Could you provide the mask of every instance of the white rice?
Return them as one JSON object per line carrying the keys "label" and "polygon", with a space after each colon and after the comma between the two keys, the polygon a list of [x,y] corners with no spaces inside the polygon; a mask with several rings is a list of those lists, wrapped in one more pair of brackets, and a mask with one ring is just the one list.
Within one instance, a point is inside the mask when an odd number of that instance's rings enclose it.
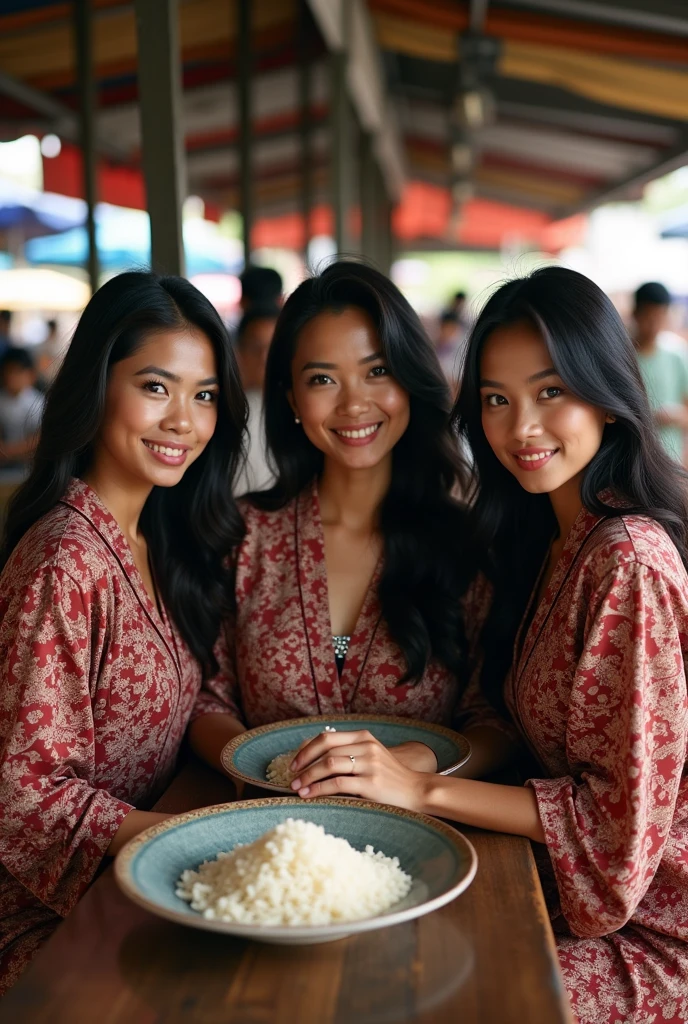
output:
{"label": "white rice", "polygon": [[266,769],[266,777],[268,781],[275,785],[288,789],[292,781],[296,778],[298,773],[290,771],[289,766],[296,755],[298,748],[282,753],[271,760]]}
{"label": "white rice", "polygon": [[219,853],[216,860],[204,862],[198,869],[183,871],[176,893],[207,919],[266,926],[303,925],[322,925],[371,917],[385,911],[408,894],[413,879],[400,868],[398,858],[389,858],[369,845],[364,852],[357,851],[345,840],[326,833],[323,827],[310,822],[290,818],[249,844],[237,847],[229,853]]}

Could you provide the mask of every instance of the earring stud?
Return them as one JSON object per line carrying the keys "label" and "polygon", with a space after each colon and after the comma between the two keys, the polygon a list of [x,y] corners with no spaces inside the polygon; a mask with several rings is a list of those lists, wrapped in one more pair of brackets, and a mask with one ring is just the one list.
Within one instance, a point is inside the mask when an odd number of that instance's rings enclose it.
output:
{"label": "earring stud", "polygon": [[295,424],[300,424],[301,422],[300,418],[299,417],[295,417],[295,421],[294,419]]}

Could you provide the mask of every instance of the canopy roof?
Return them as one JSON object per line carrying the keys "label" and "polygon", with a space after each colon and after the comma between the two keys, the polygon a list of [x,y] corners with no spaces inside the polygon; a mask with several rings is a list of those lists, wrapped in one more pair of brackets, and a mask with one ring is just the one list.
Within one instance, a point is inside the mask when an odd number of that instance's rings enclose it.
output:
{"label": "canopy roof", "polygon": [[[575,232],[576,220],[552,232],[551,222],[569,218],[607,198],[636,196],[645,181],[688,161],[688,4],[681,0],[369,0],[362,7],[375,51],[370,65],[379,67],[392,133],[400,154],[400,202],[395,215],[396,234],[408,243],[461,242],[466,245],[496,245],[510,234],[524,234],[548,245]],[[298,61],[306,54],[311,62],[311,167],[317,223],[326,229],[330,156],[327,48],[337,44],[330,25],[341,0],[311,0],[305,13],[298,0],[253,0],[255,184],[258,238],[297,242],[301,159]],[[180,0],[180,20],[184,89],[184,125],[190,192],[201,195],[214,211],[238,207],[238,121],[236,87],[236,11],[228,0]],[[55,0],[4,0],[0,17],[0,138],[10,139],[27,131],[57,131],[63,139],[77,141],[72,4]],[[139,168],[140,132],[137,110],[136,33],[133,5],[123,0],[92,0],[96,13],[94,41],[99,103],[100,199],[142,207],[145,199]],[[78,152],[66,145],[58,158],[45,161],[46,189],[80,195]]]}

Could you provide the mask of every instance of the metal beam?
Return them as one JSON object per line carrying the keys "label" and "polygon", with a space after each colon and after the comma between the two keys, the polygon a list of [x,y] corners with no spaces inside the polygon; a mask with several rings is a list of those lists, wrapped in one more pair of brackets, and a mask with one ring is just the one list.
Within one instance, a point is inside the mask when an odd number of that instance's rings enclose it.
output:
{"label": "metal beam", "polygon": [[568,15],[613,24],[682,36],[688,36],[688,17],[685,18],[601,2],[587,2],[587,0],[500,0],[504,5],[528,7],[550,12],[557,15]]}
{"label": "metal beam", "polygon": [[664,154],[661,160],[640,172],[636,172],[621,181],[615,183],[607,188],[592,193],[579,203],[567,208],[558,211],[558,216],[563,217],[571,216],[577,213],[586,212],[603,204],[609,202],[622,200],[627,197],[629,192],[641,188],[653,180],[663,176],[688,164],[688,134],[686,134],[677,146],[669,152]]}
{"label": "metal beam", "polygon": [[80,107],[80,143],[82,159],[84,196],[86,201],[86,225],[88,241],[87,269],[92,292],[96,291],[99,285],[99,264],[96,235],[95,208],[97,200],[97,165],[95,149],[95,128],[96,86],[94,72],[92,11],[90,0],[76,0],[74,11],[74,22],[78,87]]}
{"label": "metal beam", "polygon": [[314,18],[332,54],[343,50],[348,56],[345,78],[345,86],[358,121],[364,130],[371,132],[377,136],[376,157],[384,173],[388,192],[396,198],[401,193],[405,180],[403,145],[394,114],[387,100],[388,92],[385,80],[382,56],[378,45],[372,20],[365,0],[308,0]]}
{"label": "metal beam", "polygon": [[135,0],[138,47],[138,81],[141,118],[142,158],[151,228],[151,261],[153,269],[159,272],[183,275],[185,270],[182,225],[182,208],[186,193],[186,169],[181,111],[181,70],[178,17],[178,0],[158,0],[154,5],[148,0]]}
{"label": "metal beam", "polygon": [[604,114],[592,114],[586,111],[567,110],[560,108],[534,105],[516,102],[504,102],[500,100],[498,107],[500,121],[513,120],[530,122],[534,126],[558,129],[570,129],[576,133],[607,137],[612,141],[621,139],[625,142],[637,142],[649,145],[666,146],[675,141],[678,129],[671,123],[661,123],[649,120],[635,120]]}
{"label": "metal beam", "polygon": [[[574,113],[578,115],[589,114],[593,118],[600,116],[631,122],[669,127],[684,128],[681,121],[599,102],[569,92],[564,88],[512,78],[499,76],[490,80],[489,87],[497,100],[498,112],[502,110],[503,104],[516,104],[533,108],[534,115],[539,117],[538,111],[545,111],[556,116],[558,111]],[[414,59],[409,61],[407,66],[416,78],[413,82],[395,83],[392,93],[396,99],[446,105],[446,97],[452,94],[456,75],[453,65]]]}
{"label": "metal beam", "polygon": [[300,118],[299,123],[301,167],[300,172],[301,179],[300,202],[304,231],[303,242],[303,254],[304,264],[308,264],[308,249],[311,238],[311,213],[313,205],[313,182],[311,149],[312,133],[311,101],[312,83],[311,25],[307,0],[300,0],[299,15],[297,21],[298,31],[297,50],[299,57],[299,96]]}
{"label": "metal beam", "polygon": [[244,261],[248,266],[251,256],[251,238],[254,209],[253,196],[251,99],[252,89],[252,63],[251,0],[238,0],[238,90],[239,112],[239,142],[241,210],[243,229]]}
{"label": "metal beam", "polygon": [[474,33],[481,33],[484,29],[489,0],[470,0],[469,26],[470,31]]}
{"label": "metal beam", "polygon": [[361,246],[361,250],[363,255],[379,266],[380,262],[379,215],[378,211],[379,195],[379,175],[374,153],[374,139],[368,132],[361,132],[361,138],[359,167],[360,173]]}
{"label": "metal beam", "polygon": [[386,190],[384,178],[378,166],[377,170],[377,201],[376,205],[377,211],[377,263],[380,270],[386,274],[390,273],[392,263],[395,256],[395,243],[392,228],[392,203]]}
{"label": "metal beam", "polygon": [[[79,121],[73,110],[47,93],[34,88],[6,73],[0,71],[0,93],[28,107],[49,121],[50,128],[63,139],[79,144],[80,140],[80,132]],[[96,134],[95,145],[98,152],[118,161],[128,159],[129,154]]]}
{"label": "metal beam", "polygon": [[348,225],[348,163],[349,107],[345,83],[347,57],[345,51],[335,51],[330,54],[331,70],[331,97],[330,104],[332,140],[331,149],[331,190],[334,219],[336,248],[338,253],[346,252],[349,248]]}

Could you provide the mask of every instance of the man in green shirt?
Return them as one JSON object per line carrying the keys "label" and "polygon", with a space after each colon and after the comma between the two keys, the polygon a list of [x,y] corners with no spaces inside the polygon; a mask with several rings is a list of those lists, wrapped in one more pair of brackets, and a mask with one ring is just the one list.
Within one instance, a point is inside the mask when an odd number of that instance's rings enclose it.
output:
{"label": "man in green shirt", "polygon": [[641,286],[635,294],[634,320],[635,324],[635,340],[640,368],[661,439],[671,455],[682,463],[684,458],[684,445],[688,424],[688,358],[676,347],[666,345],[661,338],[665,335],[671,298],[667,289],[661,283],[651,282]]}

